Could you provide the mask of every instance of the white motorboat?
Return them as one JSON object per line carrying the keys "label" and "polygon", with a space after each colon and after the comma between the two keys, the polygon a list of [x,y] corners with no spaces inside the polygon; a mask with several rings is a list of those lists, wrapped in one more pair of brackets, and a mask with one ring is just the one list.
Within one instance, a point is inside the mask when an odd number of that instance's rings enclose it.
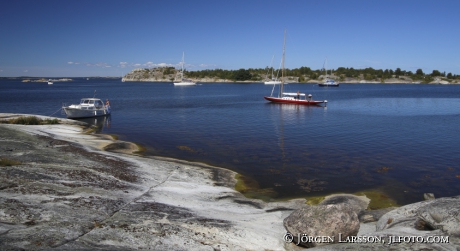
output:
{"label": "white motorboat", "polygon": [[48,85],[52,85],[53,83],[51,79],[48,80]]}
{"label": "white motorboat", "polygon": [[103,116],[109,115],[111,112],[110,105],[105,105],[100,99],[94,98],[84,98],[80,100],[80,104],[73,104],[69,106],[63,106],[62,108],[69,119],[94,117]]}

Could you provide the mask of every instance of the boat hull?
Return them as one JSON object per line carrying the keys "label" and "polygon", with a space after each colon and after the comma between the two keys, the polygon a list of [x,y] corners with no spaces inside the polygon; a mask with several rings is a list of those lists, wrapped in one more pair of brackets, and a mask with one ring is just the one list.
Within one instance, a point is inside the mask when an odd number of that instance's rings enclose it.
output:
{"label": "boat hull", "polygon": [[193,82],[192,82],[175,82],[174,85],[177,86],[192,86],[197,84]]}
{"label": "boat hull", "polygon": [[89,118],[94,117],[105,116],[110,115],[110,110],[105,108],[101,109],[81,109],[75,108],[63,107],[64,110],[67,117],[67,118],[71,119],[82,118]]}
{"label": "boat hull", "polygon": [[321,101],[309,100],[291,99],[282,98],[272,97],[266,97],[265,95],[264,99],[265,99],[272,102],[277,103],[295,104],[304,105],[318,105],[328,102],[326,101]]}
{"label": "boat hull", "polygon": [[338,82],[337,84],[329,84],[319,83],[318,86],[323,87],[339,87],[339,86]]}
{"label": "boat hull", "polygon": [[264,84],[281,84],[281,81],[266,81],[268,82],[264,82]]}

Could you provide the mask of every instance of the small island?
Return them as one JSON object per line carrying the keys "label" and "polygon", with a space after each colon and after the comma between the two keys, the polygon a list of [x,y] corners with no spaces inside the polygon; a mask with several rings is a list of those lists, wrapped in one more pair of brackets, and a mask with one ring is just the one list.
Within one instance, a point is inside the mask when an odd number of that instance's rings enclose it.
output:
{"label": "small island", "polygon": [[64,82],[73,81],[73,79],[68,78],[52,79],[41,78],[37,79],[31,77],[29,78],[25,78],[21,81],[24,82],[55,82]]}

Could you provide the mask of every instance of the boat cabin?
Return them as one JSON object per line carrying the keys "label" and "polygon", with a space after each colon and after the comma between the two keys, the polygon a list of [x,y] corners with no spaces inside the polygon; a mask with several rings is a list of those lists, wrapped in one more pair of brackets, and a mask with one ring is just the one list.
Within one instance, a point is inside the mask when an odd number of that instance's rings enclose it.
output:
{"label": "boat cabin", "polygon": [[99,109],[104,107],[104,103],[99,99],[91,98],[84,98],[86,99],[81,99],[80,105],[84,110],[84,106],[87,109],[93,109],[92,107]]}
{"label": "boat cabin", "polygon": [[[312,99],[312,95],[310,94],[306,95],[305,93],[301,93],[297,92],[298,93],[283,93],[283,97],[281,98],[288,100],[310,100]],[[301,98],[302,97],[304,98]]]}

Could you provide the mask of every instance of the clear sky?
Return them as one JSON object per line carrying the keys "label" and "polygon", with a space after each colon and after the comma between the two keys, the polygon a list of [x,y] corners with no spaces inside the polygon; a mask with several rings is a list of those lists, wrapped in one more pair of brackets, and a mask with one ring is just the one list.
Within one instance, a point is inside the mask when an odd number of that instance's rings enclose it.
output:
{"label": "clear sky", "polygon": [[284,29],[287,29],[286,56],[286,68],[296,68],[304,66],[320,70],[328,57],[327,69],[342,67],[385,69],[400,69],[414,72],[420,67],[426,74],[435,70],[460,75],[460,1],[456,0],[219,0],[58,0],[16,0],[1,2],[0,27],[0,77],[29,76],[49,77],[120,76],[136,68],[148,68],[165,65],[178,67],[184,51],[187,70],[257,68],[269,66],[275,54],[274,67],[278,67],[281,60]]}

